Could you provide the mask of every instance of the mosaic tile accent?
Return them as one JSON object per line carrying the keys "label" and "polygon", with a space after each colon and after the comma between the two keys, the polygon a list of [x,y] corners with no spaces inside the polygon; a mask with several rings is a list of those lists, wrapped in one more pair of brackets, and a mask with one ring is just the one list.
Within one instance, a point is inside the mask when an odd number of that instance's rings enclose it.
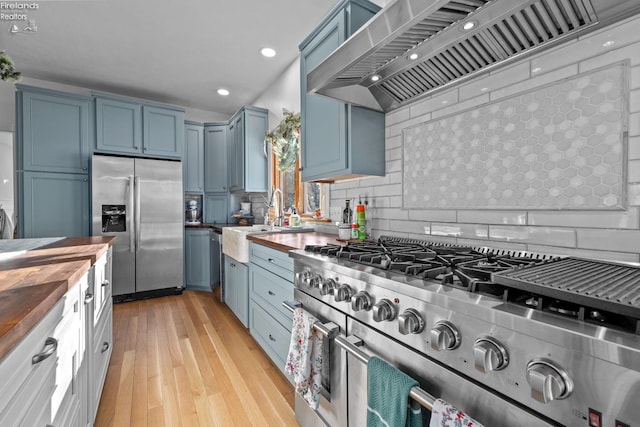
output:
{"label": "mosaic tile accent", "polygon": [[577,210],[622,209],[625,205],[626,148],[624,135],[627,128],[627,92],[629,63],[616,64],[473,109],[408,128],[403,129],[403,209],[558,209]]}

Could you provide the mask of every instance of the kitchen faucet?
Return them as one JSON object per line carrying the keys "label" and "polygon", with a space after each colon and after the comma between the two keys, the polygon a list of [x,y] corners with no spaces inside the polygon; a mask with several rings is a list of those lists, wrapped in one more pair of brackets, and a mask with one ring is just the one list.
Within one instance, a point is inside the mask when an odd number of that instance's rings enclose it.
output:
{"label": "kitchen faucet", "polygon": [[[283,200],[283,196],[282,192],[279,188],[275,188],[272,192],[269,203],[269,207],[274,207],[275,207],[277,215],[270,225],[274,226],[277,221],[278,226],[282,226],[282,222],[284,218]],[[276,205],[274,206],[274,199],[276,194],[279,194],[279,201],[276,200]]]}

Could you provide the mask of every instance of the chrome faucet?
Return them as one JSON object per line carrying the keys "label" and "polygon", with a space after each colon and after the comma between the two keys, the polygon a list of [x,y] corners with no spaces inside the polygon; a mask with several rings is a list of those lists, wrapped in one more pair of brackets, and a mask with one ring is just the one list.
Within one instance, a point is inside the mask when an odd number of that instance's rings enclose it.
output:
{"label": "chrome faucet", "polygon": [[[276,217],[271,225],[275,225],[276,221],[278,226],[282,226],[282,224],[284,217],[283,200],[283,196],[282,192],[279,188],[275,188],[272,192],[269,203],[269,207],[275,207],[277,213],[277,217]],[[275,194],[279,194],[279,201],[275,200],[276,204],[274,205]]]}

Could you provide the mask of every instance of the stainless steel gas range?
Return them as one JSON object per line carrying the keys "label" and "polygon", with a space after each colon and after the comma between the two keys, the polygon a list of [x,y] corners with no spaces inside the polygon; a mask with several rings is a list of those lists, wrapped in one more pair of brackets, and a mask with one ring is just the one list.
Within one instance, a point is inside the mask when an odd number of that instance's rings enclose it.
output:
{"label": "stainless steel gas range", "polygon": [[446,246],[425,241],[384,237],[373,243],[315,246],[291,252],[295,267],[295,302],[320,319],[319,331],[330,335],[329,371],[325,373],[323,396],[318,411],[312,411],[299,399],[296,403],[296,415],[301,425],[366,426],[366,359],[376,354],[420,381],[420,388],[415,395],[429,410],[429,399],[443,398],[488,427],[527,426],[604,426],[619,427],[640,425],[640,268],[620,264],[468,247]]}

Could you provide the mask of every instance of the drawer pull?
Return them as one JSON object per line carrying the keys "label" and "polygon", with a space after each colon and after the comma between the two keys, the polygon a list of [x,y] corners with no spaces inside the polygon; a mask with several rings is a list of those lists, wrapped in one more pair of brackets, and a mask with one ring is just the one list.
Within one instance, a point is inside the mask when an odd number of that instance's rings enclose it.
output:
{"label": "drawer pull", "polygon": [[110,283],[109,280],[105,280],[102,282],[102,286],[104,287],[109,286]]}
{"label": "drawer pull", "polygon": [[271,258],[268,258],[268,261],[272,263],[275,263],[276,262],[275,259]]}
{"label": "drawer pull", "polygon": [[34,365],[39,363],[54,354],[57,348],[58,342],[55,338],[49,337],[45,340],[45,346],[42,352],[37,354],[32,357],[32,364]]}
{"label": "drawer pull", "polygon": [[277,340],[270,334],[269,335],[269,339],[274,342]]}
{"label": "drawer pull", "polygon": [[108,350],[110,346],[109,342],[104,342],[102,346],[101,352],[103,353],[107,351]]}
{"label": "drawer pull", "polygon": [[269,295],[273,296],[277,295],[275,293],[270,290],[268,292]]}
{"label": "drawer pull", "polygon": [[94,298],[94,294],[90,293],[85,294],[84,303],[86,305],[91,303],[92,302]]}

